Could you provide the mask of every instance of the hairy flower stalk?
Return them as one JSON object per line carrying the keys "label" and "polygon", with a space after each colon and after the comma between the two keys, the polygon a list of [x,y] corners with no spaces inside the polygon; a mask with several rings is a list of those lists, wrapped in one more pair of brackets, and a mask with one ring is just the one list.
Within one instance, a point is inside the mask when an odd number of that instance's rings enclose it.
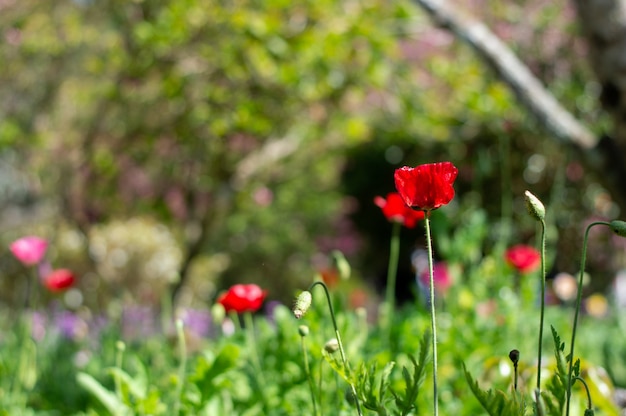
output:
{"label": "hairy flower stalk", "polygon": [[414,168],[405,166],[396,170],[394,174],[395,187],[407,205],[424,213],[429,271],[429,299],[431,316],[433,365],[433,415],[438,416],[438,390],[437,367],[437,340],[435,306],[435,298],[434,275],[432,242],[430,226],[430,215],[431,211],[446,205],[453,199],[455,192],[453,185],[459,170],[450,162],[442,162],[421,165]]}
{"label": "hairy flower stalk", "polygon": [[[293,311],[297,319],[301,318],[306,312],[310,306],[311,302],[311,292],[314,287],[318,285],[324,289],[332,322],[335,332],[336,339],[338,346],[342,363],[346,372],[349,372],[349,368],[343,345],[337,324],[333,307],[329,291],[325,283],[321,281],[316,281],[310,285],[309,289],[301,293],[296,300]],[[362,416],[362,412],[354,383],[350,382],[351,391],[355,401],[358,415]]]}
{"label": "hairy flower stalk", "polygon": [[588,225],[584,235],[579,274],[579,278],[577,292],[577,297],[573,324],[568,367],[568,380],[566,404],[566,416],[569,416],[570,410],[571,389],[573,384],[572,376],[573,372],[574,355],[575,339],[580,308],[582,300],[582,293],[584,273],[585,268],[588,238],[591,228],[597,225],[605,225],[610,227],[617,235],[621,235],[622,230],[626,230],[622,221],[614,221],[610,223],[602,221],[597,221]]}
{"label": "hairy flower stalk", "polygon": [[305,338],[309,333],[309,328],[305,325],[301,325],[298,330],[299,334],[301,338],[301,346],[303,355],[304,363],[305,374],[307,378],[309,386],[310,394],[313,410],[313,415],[316,416],[318,415],[317,405],[316,403],[314,382],[311,375],[306,347]]}
{"label": "hairy flower stalk", "polygon": [[176,397],[173,414],[177,416],[180,414],[181,402],[183,394],[184,388],[186,368],[187,358],[187,350],[185,337],[184,330],[184,324],[181,319],[177,319],[175,323],[176,327],[176,332],[180,350],[180,361],[178,378],[179,378],[177,386]]}
{"label": "hairy flower stalk", "polygon": [[546,283],[545,278],[546,274],[545,255],[546,228],[545,219],[545,207],[538,198],[528,191],[525,191],[525,200],[528,211],[531,216],[541,223],[541,247],[540,251],[541,259],[541,282],[540,305],[540,322],[539,329],[538,352],[537,376],[536,391],[540,395],[541,387],[542,345],[545,308],[545,289]]}
{"label": "hairy flower stalk", "polygon": [[431,320],[432,342],[433,366],[433,384],[434,406],[434,415],[438,416],[438,390],[437,367],[437,341],[436,318],[434,283],[433,253],[432,246],[430,224],[430,212],[426,211],[425,219],[426,239],[428,255],[429,279],[429,297]]}
{"label": "hairy flower stalk", "polygon": [[391,331],[395,306],[395,294],[400,242],[400,233],[401,225],[399,222],[395,222],[392,227],[392,235],[390,245],[390,253],[387,276],[387,282],[385,300],[386,311],[384,324],[386,331],[386,338],[388,342],[391,342]]}

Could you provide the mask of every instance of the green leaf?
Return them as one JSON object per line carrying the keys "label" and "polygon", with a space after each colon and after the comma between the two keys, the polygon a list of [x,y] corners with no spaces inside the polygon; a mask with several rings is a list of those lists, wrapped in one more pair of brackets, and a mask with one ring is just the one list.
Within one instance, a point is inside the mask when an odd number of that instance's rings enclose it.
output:
{"label": "green leaf", "polygon": [[516,394],[511,397],[507,396],[503,391],[490,389],[486,391],[482,390],[478,384],[478,382],[474,380],[463,364],[463,369],[470,388],[482,406],[490,416],[524,416],[525,412],[525,405],[524,401],[518,401]]}
{"label": "green leaf", "polygon": [[81,372],[77,376],[77,380],[78,384],[90,393],[108,410],[111,415],[116,416],[126,416],[132,414],[131,410],[122,402],[117,398],[115,394],[108,390],[97,381],[96,379],[89,375]]}
{"label": "green leaf", "polygon": [[402,373],[405,383],[405,390],[402,395],[392,391],[396,404],[402,416],[406,416],[416,409],[416,402],[418,397],[420,385],[422,385],[426,375],[426,367],[430,350],[430,333],[426,331],[420,343],[420,353],[418,361],[411,354],[409,357],[413,365],[413,374],[411,374],[407,368],[403,367]]}

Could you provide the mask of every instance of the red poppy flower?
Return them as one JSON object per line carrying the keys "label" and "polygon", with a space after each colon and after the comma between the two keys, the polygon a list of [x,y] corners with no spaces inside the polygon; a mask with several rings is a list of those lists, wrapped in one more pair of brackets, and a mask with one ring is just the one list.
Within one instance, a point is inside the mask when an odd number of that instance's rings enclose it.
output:
{"label": "red poppy flower", "polygon": [[375,204],[382,209],[383,213],[388,220],[392,222],[399,222],[408,228],[414,228],[418,221],[424,219],[424,212],[414,210],[407,206],[400,194],[393,192],[387,195],[387,199],[382,198],[381,196],[377,196],[374,200]]}
{"label": "red poppy flower", "polygon": [[458,173],[458,169],[450,162],[441,162],[439,163],[425,164],[413,168],[405,166],[396,170],[394,176],[396,188],[403,199],[408,206],[425,211],[433,210],[449,203],[455,195],[453,185]]}
{"label": "red poppy flower", "polygon": [[46,288],[52,292],[59,292],[64,290],[72,286],[76,280],[73,272],[68,269],[57,269],[48,274],[43,280],[43,283]]}
{"label": "red poppy flower", "polygon": [[10,244],[10,250],[16,258],[26,266],[30,266],[38,264],[43,258],[47,250],[48,242],[44,239],[34,236],[27,236],[19,239]]}
{"label": "red poppy flower", "polygon": [[233,286],[226,292],[221,295],[216,301],[223,306],[226,312],[235,311],[236,313],[251,312],[257,311],[261,306],[266,296],[267,292],[263,290],[255,284],[238,284]]}
{"label": "red poppy flower", "polygon": [[508,249],[505,254],[505,258],[508,264],[509,264],[522,273],[528,273],[534,271],[539,267],[541,259],[539,251],[534,248],[534,247],[526,245],[517,245]]}

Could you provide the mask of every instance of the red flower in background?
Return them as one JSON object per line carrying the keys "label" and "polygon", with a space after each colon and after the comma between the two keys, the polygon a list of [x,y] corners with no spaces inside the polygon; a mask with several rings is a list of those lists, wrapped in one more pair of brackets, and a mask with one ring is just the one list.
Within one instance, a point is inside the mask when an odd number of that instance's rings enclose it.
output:
{"label": "red flower in background", "polygon": [[455,195],[453,185],[458,173],[458,169],[450,162],[441,162],[439,163],[425,164],[413,168],[405,166],[396,170],[394,176],[396,188],[403,199],[408,206],[425,211],[433,210],[449,203]]}
{"label": "red flower in background", "polygon": [[226,312],[235,311],[236,313],[251,312],[257,311],[261,306],[266,296],[267,292],[263,290],[256,284],[238,284],[233,286],[226,292],[221,295],[216,301],[223,306]]}
{"label": "red flower in background", "polygon": [[39,264],[45,255],[47,249],[48,243],[46,240],[35,236],[28,236],[19,239],[10,244],[10,250],[15,257],[22,263],[27,266]]}
{"label": "red flower in background", "polygon": [[374,202],[377,206],[381,208],[383,213],[388,220],[392,222],[399,222],[408,228],[414,228],[418,221],[424,219],[424,212],[414,210],[407,206],[400,194],[393,192],[388,194],[386,199],[380,196],[375,197]]}
{"label": "red flower in background", "polygon": [[72,271],[68,269],[57,269],[48,274],[43,280],[43,283],[46,288],[52,292],[58,292],[63,291],[68,288],[72,286],[75,282],[76,278]]}
{"label": "red flower in background", "polygon": [[505,254],[505,258],[508,264],[509,264],[522,273],[526,273],[534,271],[539,267],[541,259],[540,252],[533,247],[526,245],[517,245],[508,249]]}

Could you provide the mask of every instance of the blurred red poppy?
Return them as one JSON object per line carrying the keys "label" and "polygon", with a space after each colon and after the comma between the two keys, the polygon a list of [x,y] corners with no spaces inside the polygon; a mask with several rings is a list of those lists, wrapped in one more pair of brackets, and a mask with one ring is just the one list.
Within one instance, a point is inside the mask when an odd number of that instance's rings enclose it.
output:
{"label": "blurred red poppy", "polygon": [[231,287],[228,291],[224,293],[217,299],[217,303],[221,304],[224,308],[226,312],[235,311],[236,313],[251,312],[257,311],[261,306],[266,296],[267,292],[263,290],[256,284],[238,284]]}
{"label": "blurred red poppy", "polygon": [[534,248],[534,247],[526,245],[517,245],[508,249],[505,254],[505,258],[508,264],[509,264],[522,273],[528,273],[534,271],[539,267],[541,259],[539,251]]}
{"label": "blurred red poppy", "polygon": [[440,163],[425,164],[413,168],[405,166],[396,170],[394,176],[396,188],[403,199],[408,206],[425,211],[433,210],[449,203],[455,195],[453,185],[458,173],[458,169],[450,162],[438,162]]}
{"label": "blurred red poppy", "polygon": [[52,292],[58,292],[63,291],[72,286],[75,282],[76,278],[72,271],[68,269],[57,269],[48,274],[43,280],[43,283],[46,288]]}
{"label": "blurred red poppy", "polygon": [[47,240],[34,236],[27,236],[19,239],[10,244],[10,250],[15,257],[26,266],[31,266],[40,263],[46,252],[48,244]]}
{"label": "blurred red poppy", "polygon": [[384,215],[389,221],[402,223],[406,228],[414,228],[418,221],[424,219],[424,212],[414,210],[407,206],[402,197],[399,193],[392,192],[388,194],[386,199],[380,196],[375,197],[374,202],[377,206],[381,208]]}

